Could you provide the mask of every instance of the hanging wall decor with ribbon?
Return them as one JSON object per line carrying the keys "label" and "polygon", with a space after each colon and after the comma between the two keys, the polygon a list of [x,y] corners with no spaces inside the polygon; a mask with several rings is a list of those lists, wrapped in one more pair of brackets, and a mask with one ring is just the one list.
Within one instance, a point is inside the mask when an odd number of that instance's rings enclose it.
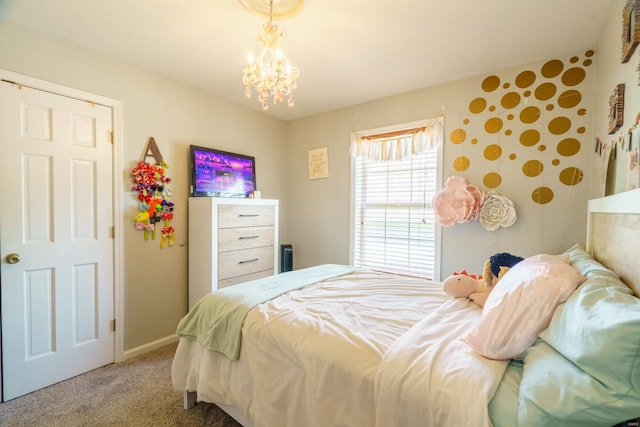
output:
{"label": "hanging wall decor with ribbon", "polygon": [[[175,242],[175,228],[169,224],[173,217],[173,203],[168,201],[171,196],[171,191],[168,187],[171,180],[166,174],[169,165],[163,160],[154,138],[150,136],[144,158],[131,170],[134,183],[132,190],[136,192],[139,202],[138,211],[134,219],[136,230],[143,231],[145,241],[150,239],[155,240],[156,236],[156,224],[161,223],[161,238],[160,247],[164,248],[167,244],[172,247]],[[148,157],[154,157],[155,164],[145,162]]]}

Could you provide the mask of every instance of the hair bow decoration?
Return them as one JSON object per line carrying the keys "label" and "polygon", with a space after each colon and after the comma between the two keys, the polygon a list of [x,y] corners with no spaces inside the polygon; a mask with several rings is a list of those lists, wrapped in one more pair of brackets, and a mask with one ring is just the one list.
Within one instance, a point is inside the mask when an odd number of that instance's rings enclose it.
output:
{"label": "hair bow decoration", "polygon": [[167,245],[173,246],[175,239],[174,235],[175,229],[169,224],[173,217],[173,204],[167,200],[172,194],[167,185],[172,181],[166,175],[167,163],[162,160],[155,164],[151,164],[141,160],[131,171],[134,184],[131,190],[137,192],[137,197],[140,202],[137,213],[134,217],[136,230],[143,230],[145,242],[151,235],[151,239],[155,240],[156,223],[163,221],[164,226],[161,230],[162,236],[159,247],[163,248]]}

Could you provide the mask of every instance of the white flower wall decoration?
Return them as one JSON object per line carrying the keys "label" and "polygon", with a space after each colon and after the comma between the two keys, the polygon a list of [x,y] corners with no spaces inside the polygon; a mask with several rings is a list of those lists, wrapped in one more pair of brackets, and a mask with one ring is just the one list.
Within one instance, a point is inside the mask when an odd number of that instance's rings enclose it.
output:
{"label": "white flower wall decoration", "polygon": [[486,197],[480,211],[480,215],[479,220],[482,227],[489,231],[494,231],[501,227],[510,227],[516,222],[517,218],[515,207],[512,201],[505,197],[494,193],[490,193]]}

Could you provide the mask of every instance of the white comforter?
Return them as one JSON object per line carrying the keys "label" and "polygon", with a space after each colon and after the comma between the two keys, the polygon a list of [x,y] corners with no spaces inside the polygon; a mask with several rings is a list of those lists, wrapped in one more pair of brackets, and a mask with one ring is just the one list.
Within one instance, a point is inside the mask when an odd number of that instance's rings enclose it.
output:
{"label": "white comforter", "polygon": [[452,300],[442,292],[440,285],[418,279],[371,272],[357,272],[284,294],[249,311],[243,327],[242,348],[239,360],[233,361],[201,346],[194,340],[182,338],[174,360],[172,376],[175,391],[198,391],[198,400],[234,406],[257,427],[290,426],[404,426],[448,425],[449,420],[466,420],[456,425],[480,424],[488,425],[487,405],[504,371],[502,362],[492,362],[475,356],[457,337],[480,317],[480,309],[463,300]]}
{"label": "white comforter", "polygon": [[454,299],[445,303],[437,310],[424,318],[398,339],[386,352],[379,366],[375,384],[376,427],[447,426],[492,426],[487,409],[509,362],[489,360],[479,355],[459,339],[471,329],[482,312],[462,299]]}

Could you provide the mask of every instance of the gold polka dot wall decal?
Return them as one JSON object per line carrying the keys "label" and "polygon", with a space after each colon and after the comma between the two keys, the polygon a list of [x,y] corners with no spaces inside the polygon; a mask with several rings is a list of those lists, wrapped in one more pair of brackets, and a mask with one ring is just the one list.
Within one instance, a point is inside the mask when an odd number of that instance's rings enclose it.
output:
{"label": "gold polka dot wall decal", "polygon": [[486,160],[492,161],[496,160],[500,158],[502,154],[502,149],[499,145],[495,144],[491,144],[484,149],[484,156]]}
{"label": "gold polka dot wall decal", "polygon": [[532,92],[529,90],[528,90],[523,93],[524,97],[528,97],[531,96]]}
{"label": "gold polka dot wall decal", "polygon": [[535,177],[539,175],[543,172],[544,168],[543,164],[537,160],[529,160],[523,164],[522,171],[525,176],[531,177]]}
{"label": "gold polka dot wall decal", "polygon": [[587,67],[591,65],[592,64],[592,60],[590,59],[585,59],[587,60],[583,61],[583,66]]}
{"label": "gold polka dot wall decal", "polygon": [[535,203],[542,204],[546,204],[552,201],[554,197],[553,190],[547,187],[537,187],[532,193],[532,198]]}
{"label": "gold polka dot wall decal", "polygon": [[489,111],[494,112],[496,109],[496,107],[492,105],[492,106],[489,107]]}
{"label": "gold polka dot wall decal", "polygon": [[482,83],[482,89],[486,92],[492,92],[498,88],[500,84],[500,78],[497,76],[493,75],[484,79]]}
{"label": "gold polka dot wall decal", "polygon": [[520,103],[521,97],[517,92],[508,92],[502,97],[501,102],[502,107],[506,108],[507,109],[511,109],[515,107]]}
{"label": "gold polka dot wall decal", "polygon": [[540,140],[540,132],[534,129],[530,129],[525,131],[520,135],[520,142],[523,146],[530,147],[536,145]]}
{"label": "gold polka dot wall decal", "polygon": [[566,138],[559,142],[556,148],[558,153],[559,154],[566,157],[572,156],[576,154],[580,151],[580,147],[581,147],[580,143],[577,139],[573,138]]}
{"label": "gold polka dot wall decal", "polygon": [[536,99],[543,101],[551,99],[556,93],[556,88],[555,84],[546,82],[542,84],[536,88],[535,93]]}
{"label": "gold polka dot wall decal", "polygon": [[563,108],[567,109],[572,108],[578,105],[582,101],[582,96],[580,92],[576,90],[567,90],[560,94],[558,98],[558,105]]}
{"label": "gold polka dot wall decal", "polygon": [[546,145],[542,144],[538,146],[538,151],[542,152],[546,151],[547,147]]}
{"label": "gold polka dot wall decal", "polygon": [[507,116],[507,120],[511,120],[510,121],[514,119],[515,116],[512,114],[508,114]]}
{"label": "gold polka dot wall decal", "polygon": [[559,175],[559,180],[564,184],[570,186],[577,185],[583,180],[584,176],[583,172],[581,169],[574,167],[568,167],[561,171]]}
{"label": "gold polka dot wall decal", "polygon": [[555,159],[552,161],[552,165],[557,166],[560,164],[560,160],[559,159]]}
{"label": "gold polka dot wall decal", "polygon": [[485,123],[484,127],[486,132],[492,134],[494,134],[498,132],[502,129],[503,125],[503,120],[498,117],[492,117],[494,118],[489,118]]}
{"label": "gold polka dot wall decal", "polygon": [[540,115],[540,111],[538,107],[532,106],[530,106],[523,109],[520,114],[520,119],[523,123],[527,123],[528,124],[533,123],[539,119]]}
{"label": "gold polka dot wall decal", "polygon": [[468,125],[470,122],[470,120],[468,119],[464,119],[463,122],[463,124]]}
{"label": "gold polka dot wall decal", "polygon": [[557,76],[561,73],[564,68],[562,61],[558,60],[551,60],[544,64],[541,69],[541,74],[546,78],[552,78]]}
{"label": "gold polka dot wall decal", "polygon": [[462,172],[468,169],[470,165],[470,161],[467,157],[463,156],[460,156],[454,160],[454,162],[453,166],[456,171],[461,172]]}
{"label": "gold polka dot wall decal", "polygon": [[455,144],[459,144],[465,141],[466,137],[466,131],[462,129],[456,129],[451,132],[450,137],[450,141]]}
{"label": "gold polka dot wall decal", "polygon": [[507,82],[503,84],[503,88],[506,89],[508,89],[510,87],[510,83]]}
{"label": "gold polka dot wall decal", "polygon": [[582,116],[586,114],[587,112],[587,110],[583,108],[582,108],[577,111],[578,116],[579,115]]}
{"label": "gold polka dot wall decal", "polygon": [[505,132],[506,137],[507,136],[510,136],[512,134],[512,130],[511,129],[507,129]]}
{"label": "gold polka dot wall decal", "polygon": [[584,127],[579,127],[577,130],[578,133],[580,134],[584,134],[586,132],[586,128]]}
{"label": "gold polka dot wall decal", "polygon": [[509,155],[509,159],[511,160],[515,160],[517,157],[518,156],[514,153],[513,153]]}
{"label": "gold polka dot wall decal", "polygon": [[471,141],[471,143],[475,145],[476,144],[478,143],[478,139],[477,138],[473,138]]}
{"label": "gold polka dot wall decal", "polygon": [[593,50],[589,50],[585,52],[585,56],[588,57],[592,57],[595,53],[595,51]]}
{"label": "gold polka dot wall decal", "polygon": [[474,114],[478,114],[483,112],[488,104],[484,98],[475,98],[470,102],[469,107],[469,111]]}
{"label": "gold polka dot wall decal", "polygon": [[555,108],[553,104],[549,104],[544,108],[548,111],[553,111],[554,109]]}
{"label": "gold polka dot wall decal", "polygon": [[584,80],[586,76],[586,72],[582,68],[574,67],[565,71],[561,79],[562,83],[567,86],[574,86],[580,84]]}
{"label": "gold polka dot wall decal", "polygon": [[570,58],[570,62],[573,63],[575,63],[579,61],[579,58],[576,56],[574,56]]}
{"label": "gold polka dot wall decal", "polygon": [[558,116],[553,119],[549,122],[548,129],[552,134],[556,135],[560,135],[566,133],[571,127],[571,121],[568,117]]}
{"label": "gold polka dot wall decal", "polygon": [[536,79],[536,75],[534,72],[530,71],[523,71],[516,77],[515,82],[516,86],[520,88],[526,88],[530,86],[534,83]]}
{"label": "gold polka dot wall decal", "polygon": [[483,179],[483,183],[485,187],[490,188],[494,188],[498,187],[501,183],[502,179],[500,174],[495,172],[490,172],[485,175]]}

